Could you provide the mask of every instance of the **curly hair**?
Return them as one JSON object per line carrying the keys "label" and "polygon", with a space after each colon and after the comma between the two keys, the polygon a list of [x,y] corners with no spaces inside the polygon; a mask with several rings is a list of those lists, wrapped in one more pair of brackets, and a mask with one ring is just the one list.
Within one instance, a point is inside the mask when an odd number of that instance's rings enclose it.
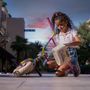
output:
{"label": "curly hair", "polygon": [[72,22],[68,16],[64,13],[60,12],[55,12],[52,17],[51,19],[52,21],[53,26],[55,26],[55,21],[56,19],[60,19],[60,23],[64,23],[62,22],[66,23],[69,28],[72,28]]}

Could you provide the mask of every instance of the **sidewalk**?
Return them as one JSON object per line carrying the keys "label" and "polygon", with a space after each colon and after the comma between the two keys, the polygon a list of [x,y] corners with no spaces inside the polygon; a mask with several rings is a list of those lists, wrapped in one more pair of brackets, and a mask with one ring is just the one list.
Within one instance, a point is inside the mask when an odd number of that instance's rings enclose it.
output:
{"label": "sidewalk", "polygon": [[43,74],[43,77],[39,77],[38,74],[33,74],[26,76],[15,78],[17,77],[15,77],[11,74],[6,74],[8,75],[4,74],[0,74],[0,90],[90,90],[90,75],[81,75],[78,77],[74,77],[71,75],[70,75],[67,77],[57,77],[53,74]]}

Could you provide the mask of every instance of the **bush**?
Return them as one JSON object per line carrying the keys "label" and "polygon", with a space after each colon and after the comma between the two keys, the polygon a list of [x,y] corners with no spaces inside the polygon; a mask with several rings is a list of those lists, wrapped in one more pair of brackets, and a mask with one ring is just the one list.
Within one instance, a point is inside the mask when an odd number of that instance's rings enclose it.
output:
{"label": "bush", "polygon": [[84,65],[80,66],[81,70],[81,74],[90,74],[90,64],[88,65]]}

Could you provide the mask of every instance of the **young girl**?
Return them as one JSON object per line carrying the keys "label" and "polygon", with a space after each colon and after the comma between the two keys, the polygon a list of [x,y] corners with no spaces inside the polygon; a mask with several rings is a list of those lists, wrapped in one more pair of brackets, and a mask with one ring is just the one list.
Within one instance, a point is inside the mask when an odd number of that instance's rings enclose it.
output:
{"label": "young girl", "polygon": [[[80,44],[80,40],[77,34],[77,31],[72,28],[72,26],[73,26],[71,21],[69,17],[64,13],[60,12],[57,12],[53,14],[52,18],[52,22],[55,27],[56,25],[57,30],[58,28],[58,33],[55,37],[57,44],[58,45],[54,48],[53,49],[52,51],[56,62],[57,63],[59,68],[58,69],[56,72],[56,75],[59,76],[65,76],[66,71],[71,68],[72,65],[73,68],[74,76],[78,76],[80,72],[79,66],[78,63],[78,58],[76,50],[75,46],[76,47]],[[68,54],[69,52],[70,60],[67,60],[67,63],[65,63],[61,64],[60,57],[60,56],[59,52],[61,47],[63,47],[66,46],[67,48]]]}

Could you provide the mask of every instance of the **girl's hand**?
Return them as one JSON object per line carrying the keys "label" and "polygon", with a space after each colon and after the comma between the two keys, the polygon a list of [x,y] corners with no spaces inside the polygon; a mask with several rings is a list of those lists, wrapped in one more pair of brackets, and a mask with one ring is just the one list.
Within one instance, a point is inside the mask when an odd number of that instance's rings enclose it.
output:
{"label": "girl's hand", "polygon": [[67,47],[78,48],[79,48],[78,42],[73,42],[71,43],[65,43],[64,45]]}

